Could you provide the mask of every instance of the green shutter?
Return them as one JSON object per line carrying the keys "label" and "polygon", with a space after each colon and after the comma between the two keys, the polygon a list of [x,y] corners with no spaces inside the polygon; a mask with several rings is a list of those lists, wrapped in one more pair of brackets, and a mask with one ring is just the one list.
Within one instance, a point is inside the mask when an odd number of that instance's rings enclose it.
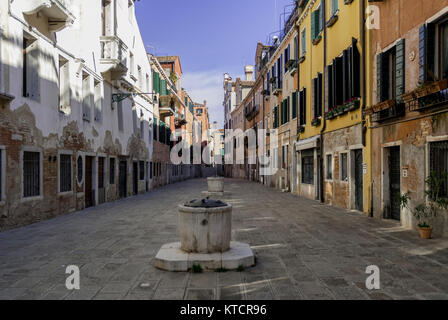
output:
{"label": "green shutter", "polygon": [[381,53],[377,55],[377,103],[379,103],[383,101],[383,67],[382,69],[383,63],[382,58],[383,54]]}
{"label": "green shutter", "polygon": [[295,119],[297,116],[297,91],[292,93],[292,119]]}
{"label": "green shutter", "polygon": [[395,75],[395,79],[396,77],[395,85],[396,99],[400,101],[401,101],[401,95],[406,92],[405,91],[405,41],[406,40],[402,39],[397,43],[396,48],[396,52]]}
{"label": "green shutter", "polygon": [[286,122],[289,122],[290,114],[290,98],[288,95],[287,102],[287,109]]}
{"label": "green shutter", "polygon": [[313,11],[311,14],[311,40],[314,41],[316,37],[317,32],[316,27],[316,11]]}

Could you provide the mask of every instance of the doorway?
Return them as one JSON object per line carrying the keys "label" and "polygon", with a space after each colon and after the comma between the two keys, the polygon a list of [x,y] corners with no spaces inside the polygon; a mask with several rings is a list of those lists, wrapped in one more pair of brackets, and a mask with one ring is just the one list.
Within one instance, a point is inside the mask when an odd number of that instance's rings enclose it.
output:
{"label": "doorway", "polygon": [[400,180],[401,176],[400,161],[400,146],[389,147],[389,161],[388,165],[389,169],[389,206],[390,218],[396,220],[400,221],[400,203],[398,195],[400,194],[401,190],[401,185]]}
{"label": "doorway", "polygon": [[355,206],[356,210],[361,211],[363,211],[363,156],[362,149],[358,149],[354,150],[354,163],[355,169],[354,167],[355,183],[354,181],[355,187]]}
{"label": "doorway", "polygon": [[138,173],[138,163],[134,161],[133,164],[133,194],[136,195],[138,194],[138,178],[139,180]]}
{"label": "doorway", "polygon": [[100,204],[105,202],[105,176],[104,172],[105,168],[105,158],[103,157],[99,157],[98,160],[98,203]]}
{"label": "doorway", "polygon": [[119,197],[121,198],[125,198],[127,195],[127,162],[125,159],[121,159],[119,165]]}
{"label": "doorway", "polygon": [[90,156],[86,156],[85,159],[85,206],[86,208],[94,206],[94,202],[95,196],[94,198],[93,179],[93,160],[94,158]]}

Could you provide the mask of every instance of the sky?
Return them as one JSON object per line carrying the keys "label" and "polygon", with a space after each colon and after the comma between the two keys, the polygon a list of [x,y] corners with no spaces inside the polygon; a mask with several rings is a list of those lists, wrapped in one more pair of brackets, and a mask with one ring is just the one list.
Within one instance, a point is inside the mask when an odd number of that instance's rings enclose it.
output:
{"label": "sky", "polygon": [[238,77],[243,78],[244,65],[254,65],[256,46],[258,42],[266,43],[272,34],[280,29],[279,21],[284,21],[282,15],[285,9],[291,11],[294,0],[140,0],[136,5],[136,14],[140,29],[148,52],[159,56],[168,55],[180,56],[183,71],[182,84],[194,101],[201,103],[206,99],[210,115],[210,122],[218,121],[218,128],[223,128],[223,108],[222,103],[224,98],[223,83],[223,74],[227,72],[234,80]]}

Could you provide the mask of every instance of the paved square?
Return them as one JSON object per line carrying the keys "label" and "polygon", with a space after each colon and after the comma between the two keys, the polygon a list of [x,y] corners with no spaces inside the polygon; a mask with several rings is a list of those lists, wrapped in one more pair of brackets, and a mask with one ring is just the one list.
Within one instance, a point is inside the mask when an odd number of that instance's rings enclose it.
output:
{"label": "paved square", "polygon": [[[242,180],[226,180],[225,189],[230,192],[226,201],[233,205],[233,223],[232,240],[249,243],[257,256],[257,266],[240,272],[172,273],[154,269],[154,257],[162,244],[178,241],[177,226],[177,204],[201,197],[201,192],[207,189],[206,179],[196,179],[170,185],[150,193],[103,205],[17,229],[0,233],[0,299],[263,299],[448,299],[448,239],[421,240],[415,231],[404,230],[397,222],[368,218],[357,212],[350,212]],[[80,266],[81,290],[68,291],[65,287],[67,265]],[[377,265],[380,269],[381,290],[366,290],[366,267],[370,265]]]}

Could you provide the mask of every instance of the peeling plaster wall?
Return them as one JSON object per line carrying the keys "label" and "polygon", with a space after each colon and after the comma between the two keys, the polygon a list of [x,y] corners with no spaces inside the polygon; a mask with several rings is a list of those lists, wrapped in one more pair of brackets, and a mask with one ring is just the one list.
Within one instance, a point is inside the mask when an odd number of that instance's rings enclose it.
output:
{"label": "peeling plaster wall", "polygon": [[[140,96],[123,100],[123,130],[119,130],[117,104],[111,101],[112,92],[128,92],[139,83],[130,77],[130,70],[120,81],[111,81],[100,72],[101,1],[80,0],[69,8],[76,18],[74,25],[56,33],[46,32],[43,25],[36,30],[27,26],[28,21],[33,24],[33,18],[25,17],[22,13],[27,2],[17,0],[10,5],[13,16],[8,14],[7,1],[0,3],[0,27],[3,33],[0,46],[1,75],[0,88],[15,98],[11,103],[1,102],[0,111],[0,145],[5,146],[6,160],[5,201],[0,202],[0,230],[27,224],[85,208],[85,181],[77,182],[77,157],[82,156],[84,166],[86,155],[95,157],[93,172],[97,174],[99,157],[105,157],[105,201],[118,200],[119,166],[120,157],[127,159],[127,197],[133,194],[132,161],[145,161],[145,179],[147,179],[146,164],[151,159],[153,144],[150,123],[153,117],[153,106],[148,99]],[[144,76],[142,92],[152,91],[152,75],[150,66],[135,18],[129,19],[127,0],[118,0],[117,13],[117,33],[135,57],[135,66],[141,66]],[[22,58],[23,34],[24,30],[36,39],[39,50],[39,98],[34,100],[22,96],[23,63]],[[41,198],[34,200],[23,199],[21,157],[24,148],[34,148],[42,153],[42,183]],[[82,102],[83,98],[81,70],[89,75],[92,95],[95,79],[100,85],[102,107],[100,120],[94,120],[94,104],[91,105],[91,121],[83,121]],[[70,109],[64,113],[59,110],[58,60],[60,55],[68,60],[70,84]],[[72,192],[59,193],[59,152],[68,152],[72,155]],[[115,158],[115,184],[109,184],[109,163],[111,157]],[[146,192],[146,181],[138,179],[138,192]],[[99,181],[93,181],[93,188],[97,191]],[[133,120],[133,109],[137,116],[136,126]],[[99,201],[97,192],[93,203],[97,205]],[[141,120],[144,135],[140,136]],[[151,82],[146,82],[146,74]]]}

